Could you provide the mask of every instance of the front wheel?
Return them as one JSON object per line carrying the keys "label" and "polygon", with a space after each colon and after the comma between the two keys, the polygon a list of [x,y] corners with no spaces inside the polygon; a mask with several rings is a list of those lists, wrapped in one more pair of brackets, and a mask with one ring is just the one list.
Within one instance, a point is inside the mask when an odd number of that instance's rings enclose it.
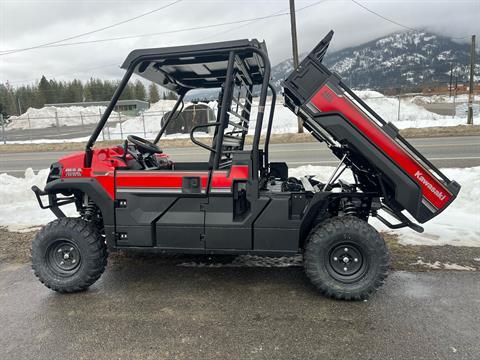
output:
{"label": "front wheel", "polygon": [[53,290],[64,293],[76,292],[85,290],[97,280],[104,271],[107,263],[107,251],[104,239],[95,226],[91,223],[79,218],[61,218],[53,221],[46,225],[36,236],[32,242],[31,254],[32,258],[32,267],[35,274],[44,285]]}
{"label": "front wheel", "polygon": [[387,275],[389,264],[389,254],[385,242],[378,232],[366,222],[355,217],[349,216],[345,217],[335,217],[327,220],[311,231],[304,252],[304,263],[306,274],[319,291],[332,298],[347,300],[359,300],[368,298],[383,282]]}

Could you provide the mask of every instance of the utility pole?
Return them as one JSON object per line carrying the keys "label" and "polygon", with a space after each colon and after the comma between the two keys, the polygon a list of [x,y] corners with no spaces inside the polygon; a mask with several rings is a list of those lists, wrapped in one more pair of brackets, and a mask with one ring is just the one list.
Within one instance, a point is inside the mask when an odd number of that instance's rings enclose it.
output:
{"label": "utility pole", "polygon": [[454,118],[456,115],[456,101],[458,85],[458,75],[456,70],[455,75],[455,84],[454,91],[453,108],[453,114],[452,118]]}
{"label": "utility pole", "polygon": [[450,66],[450,71],[449,88],[449,97],[453,96],[452,95],[452,88],[453,72],[453,63],[451,63]]}
{"label": "utility pole", "polygon": [[474,89],[474,81],[475,59],[475,35],[472,35],[471,42],[470,68],[469,94],[468,103],[468,111],[467,124],[472,125],[473,125],[473,111]]}
{"label": "utility pole", "polygon": [[[295,1],[293,0],[289,0],[290,6],[291,31],[292,42],[293,60],[293,65],[295,70],[298,66],[299,62],[298,50],[297,37],[296,26],[295,5]],[[297,118],[298,129],[298,133],[303,133],[303,126],[302,121],[300,117]]]}
{"label": "utility pole", "polygon": [[18,109],[18,114],[19,116],[22,115],[22,111],[20,101],[20,99],[21,98],[17,97]]}
{"label": "utility pole", "polygon": [[7,144],[6,143],[5,128],[3,127],[5,127],[3,115],[4,114],[0,113],[0,121],[2,132],[2,133],[3,144]]}

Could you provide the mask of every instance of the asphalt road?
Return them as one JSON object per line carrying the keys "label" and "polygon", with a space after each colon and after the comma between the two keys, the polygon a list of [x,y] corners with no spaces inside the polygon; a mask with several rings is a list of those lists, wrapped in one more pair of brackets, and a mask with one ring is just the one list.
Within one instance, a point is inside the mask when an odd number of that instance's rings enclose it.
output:
{"label": "asphalt road", "polygon": [[[33,129],[14,129],[5,131],[5,138],[9,141],[27,141],[43,139],[71,139],[85,137],[89,137],[92,133],[96,126],[96,124],[85,124],[83,125],[52,127]],[[110,127],[115,127],[118,121],[109,121],[108,123]],[[3,134],[0,132],[0,139],[3,140]],[[108,136],[107,130],[105,130],[105,136]],[[101,134],[99,138],[103,138]]]}
{"label": "asphalt road", "polygon": [[[466,137],[450,137],[415,139],[409,139],[426,157],[439,167],[468,167],[480,165],[480,136],[468,136]],[[302,143],[276,144],[271,145],[271,161],[286,161],[290,167],[295,167],[308,164],[317,165],[336,165],[338,161],[324,144],[315,142]],[[0,159],[0,173],[7,173],[18,176],[22,176],[26,168],[31,167],[35,170],[47,168],[58,159],[71,152],[38,152],[32,153],[3,154]],[[208,152],[198,147],[189,147],[185,148],[165,148],[164,151],[169,154],[174,161],[208,161]]]}
{"label": "asphalt road", "polygon": [[[95,127],[95,124],[91,125],[78,126],[52,127],[34,129],[16,129],[10,130],[5,132],[5,136],[8,141],[26,141],[40,139],[68,139],[89,136],[92,132]],[[3,139],[3,138],[0,134],[0,138]]]}
{"label": "asphalt road", "polygon": [[325,299],[314,291],[299,268],[180,267],[158,259],[139,261],[124,260],[109,266],[101,279],[87,292],[69,295],[56,294],[39,283],[26,265],[0,265],[0,358],[5,359],[174,359],[475,359],[479,359],[480,350],[480,289],[478,274],[454,272],[418,273],[397,272],[390,275],[385,286],[370,300],[363,302],[342,302]]}

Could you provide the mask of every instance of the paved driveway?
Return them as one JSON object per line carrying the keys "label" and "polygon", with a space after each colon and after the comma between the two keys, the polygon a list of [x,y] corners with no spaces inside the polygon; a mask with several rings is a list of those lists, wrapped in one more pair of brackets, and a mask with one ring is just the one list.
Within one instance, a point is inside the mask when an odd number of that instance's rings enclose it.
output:
{"label": "paved driveway", "polygon": [[367,302],[339,302],[326,299],[317,294],[306,280],[300,267],[280,268],[225,267],[180,267],[176,261],[154,258],[143,261],[135,259],[121,259],[110,265],[102,278],[87,292],[70,295],[59,295],[43,287],[33,276],[27,265],[0,265],[0,359],[47,359],[64,357],[70,359],[157,359],[172,358],[201,359],[238,359],[242,358],[265,359],[478,359],[480,354],[480,287],[478,272],[392,273],[383,289]]}

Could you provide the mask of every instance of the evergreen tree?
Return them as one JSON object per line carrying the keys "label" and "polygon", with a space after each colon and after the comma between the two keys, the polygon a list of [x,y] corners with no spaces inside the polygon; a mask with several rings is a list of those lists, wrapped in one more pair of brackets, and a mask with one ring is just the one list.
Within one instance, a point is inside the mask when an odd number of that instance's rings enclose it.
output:
{"label": "evergreen tree", "polygon": [[155,83],[151,83],[149,86],[149,102],[152,104],[158,102],[160,99],[158,88],[156,84]]}
{"label": "evergreen tree", "polygon": [[177,95],[172,91],[168,91],[166,95],[166,99],[169,100],[175,100],[177,99]]}
{"label": "evergreen tree", "polygon": [[[22,113],[26,112],[30,107],[40,108],[49,103],[72,103],[90,101],[109,101],[118,86],[119,82],[92,78],[85,83],[79,80],[75,79],[71,81],[59,81],[42,76],[39,82],[34,85],[24,85],[14,88],[8,83],[0,83],[0,110],[5,116],[18,115],[19,110],[18,105],[18,101],[20,101]],[[148,100],[152,103],[160,101],[160,94],[157,84],[151,83],[148,88],[148,95],[144,85],[139,79],[133,83],[128,83],[120,98],[127,100],[135,99],[142,100]],[[176,99],[177,97],[174,92],[166,90],[161,93],[163,99]]]}
{"label": "evergreen tree", "polygon": [[38,85],[37,95],[36,98],[38,103],[44,105],[44,104],[49,102],[50,87],[50,83],[49,82],[43,74]]}
{"label": "evergreen tree", "polygon": [[17,114],[16,108],[15,105],[15,95],[12,88],[8,82],[5,84],[0,84],[0,110],[4,115],[8,115]]}
{"label": "evergreen tree", "polygon": [[65,97],[65,102],[80,102],[84,101],[84,90],[83,85],[80,80],[75,79],[71,82],[67,83],[65,91],[66,92]]}
{"label": "evergreen tree", "polygon": [[130,100],[135,98],[135,87],[133,84],[129,83],[128,82],[122,93],[120,97],[120,100]]}
{"label": "evergreen tree", "polygon": [[136,80],[135,84],[134,85],[134,98],[140,100],[145,101],[147,98],[146,90],[144,85],[143,84],[140,80]]}

